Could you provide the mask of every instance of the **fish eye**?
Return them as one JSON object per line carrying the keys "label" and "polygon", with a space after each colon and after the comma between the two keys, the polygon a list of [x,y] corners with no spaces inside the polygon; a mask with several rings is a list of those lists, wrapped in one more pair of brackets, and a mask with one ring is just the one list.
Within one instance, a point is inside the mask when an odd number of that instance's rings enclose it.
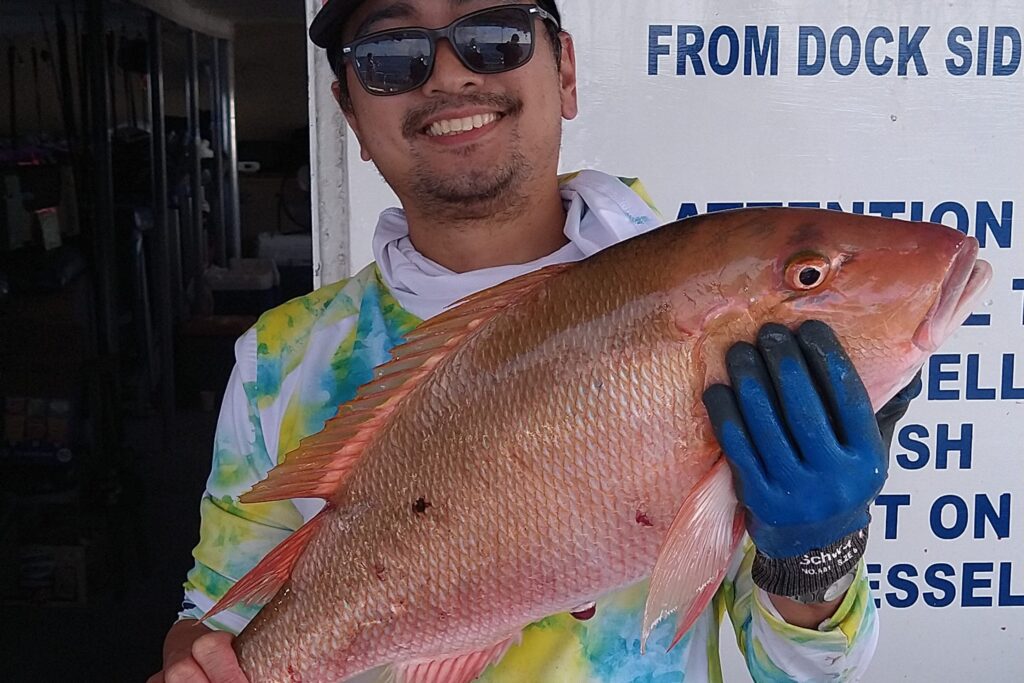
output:
{"label": "fish eye", "polygon": [[821,255],[804,253],[792,258],[786,268],[785,279],[787,287],[799,291],[810,291],[822,285],[828,278],[832,266],[830,260]]}

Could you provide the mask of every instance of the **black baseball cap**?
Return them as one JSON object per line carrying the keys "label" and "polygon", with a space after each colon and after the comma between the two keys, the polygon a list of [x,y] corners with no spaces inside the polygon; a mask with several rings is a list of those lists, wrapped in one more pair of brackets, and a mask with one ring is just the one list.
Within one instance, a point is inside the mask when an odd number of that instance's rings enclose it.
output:
{"label": "black baseball cap", "polygon": [[[327,0],[312,22],[309,29],[309,35],[313,43],[322,48],[331,49],[337,47],[341,40],[343,25],[364,0]],[[560,14],[554,0],[536,0],[535,4],[549,13],[555,18],[557,24],[561,26]]]}

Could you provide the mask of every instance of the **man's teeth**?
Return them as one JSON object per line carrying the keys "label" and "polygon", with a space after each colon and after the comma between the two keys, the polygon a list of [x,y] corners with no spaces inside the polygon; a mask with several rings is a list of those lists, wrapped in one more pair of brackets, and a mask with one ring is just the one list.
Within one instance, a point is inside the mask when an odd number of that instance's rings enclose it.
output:
{"label": "man's teeth", "polygon": [[427,132],[428,136],[446,136],[453,135],[479,128],[494,122],[498,120],[499,116],[495,112],[482,115],[476,115],[459,119],[442,120],[434,123],[428,127]]}

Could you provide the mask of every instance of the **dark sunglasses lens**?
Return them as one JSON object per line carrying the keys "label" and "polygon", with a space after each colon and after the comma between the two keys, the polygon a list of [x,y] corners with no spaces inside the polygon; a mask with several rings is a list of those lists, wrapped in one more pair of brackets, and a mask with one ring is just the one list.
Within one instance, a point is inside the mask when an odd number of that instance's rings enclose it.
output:
{"label": "dark sunglasses lens", "polygon": [[520,8],[500,8],[466,18],[455,27],[454,40],[467,64],[478,71],[492,73],[513,69],[525,63],[532,54],[533,44],[532,15]]}
{"label": "dark sunglasses lens", "polygon": [[398,93],[417,87],[426,79],[429,68],[430,50],[430,40],[424,33],[416,31],[396,31],[358,44],[353,51],[355,66],[363,84],[371,92],[382,94]]}

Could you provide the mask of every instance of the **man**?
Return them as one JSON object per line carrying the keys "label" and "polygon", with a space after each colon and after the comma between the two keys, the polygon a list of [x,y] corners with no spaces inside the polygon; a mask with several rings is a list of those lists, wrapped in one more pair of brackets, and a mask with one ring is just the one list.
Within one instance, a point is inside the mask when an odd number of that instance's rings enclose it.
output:
{"label": "man", "polygon": [[[323,505],[310,499],[244,506],[236,500],[306,436],[318,431],[414,326],[470,293],[549,264],[577,260],[657,225],[658,220],[640,184],[591,171],[561,178],[556,175],[562,122],[577,115],[575,51],[553,0],[518,6],[492,0],[329,0],[309,30],[315,43],[327,49],[338,78],[333,91],[367,161],[373,162],[403,204],[382,214],[373,240],[376,261],[357,275],[267,313],[236,345],[237,364],[226,391],[216,437],[213,468],[202,504],[202,527],[182,614],[165,639],[164,670],[150,681],[244,682],[230,644],[233,637],[256,611],[240,605],[211,620],[218,633],[194,623],[254,564]],[[483,681],[584,681],[721,680],[718,647],[719,623],[727,609],[753,677],[759,681],[855,680],[864,672],[877,638],[876,616],[862,568],[869,505],[885,478],[887,452],[859,380],[827,327],[809,324],[795,335],[776,326],[765,327],[756,346],[737,344],[727,360],[734,388],[712,387],[704,401],[733,469],[753,540],[736,559],[714,601],[676,648],[666,653],[657,636],[645,656],[638,653],[645,584],[627,588],[574,615],[555,615],[524,630],[523,642],[482,675]],[[850,408],[807,424],[793,417],[793,403],[822,405],[818,392],[838,389],[815,386],[804,363],[827,357],[838,366]],[[410,41],[424,45],[429,69],[424,75],[384,84],[359,67],[368,51],[393,61]],[[482,69],[464,57],[469,39],[496,50],[495,37],[510,31],[527,36],[520,62]],[[842,456],[813,471],[805,464],[818,449]],[[903,397],[886,408],[888,431],[907,405]],[[846,437],[855,436],[859,448],[843,448],[834,434],[833,421]],[[778,481],[787,481],[784,502],[769,494]],[[385,32],[402,28],[402,42]],[[787,389],[774,398],[773,382]]]}

